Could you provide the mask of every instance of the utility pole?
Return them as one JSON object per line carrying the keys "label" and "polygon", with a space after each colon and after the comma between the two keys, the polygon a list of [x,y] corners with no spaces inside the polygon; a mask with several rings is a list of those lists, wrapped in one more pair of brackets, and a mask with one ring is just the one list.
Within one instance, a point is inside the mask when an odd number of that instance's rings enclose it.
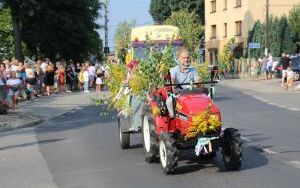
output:
{"label": "utility pole", "polygon": [[269,45],[269,39],[268,35],[269,31],[269,5],[270,7],[269,2],[269,0],[266,0],[266,19],[265,23],[266,21],[265,32],[265,54],[267,57]]}
{"label": "utility pole", "polygon": [[105,40],[104,53],[107,54],[108,54],[110,50],[109,51],[108,42],[108,21],[109,23],[108,16],[108,0],[105,0],[104,4],[103,2],[104,8],[105,13],[104,16],[105,21],[104,19],[105,25],[104,24],[105,33]]}

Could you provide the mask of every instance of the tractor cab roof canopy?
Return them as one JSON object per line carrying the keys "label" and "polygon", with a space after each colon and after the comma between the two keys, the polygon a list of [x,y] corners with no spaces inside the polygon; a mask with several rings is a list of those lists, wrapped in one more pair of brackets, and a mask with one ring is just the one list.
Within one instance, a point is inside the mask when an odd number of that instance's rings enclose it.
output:
{"label": "tractor cab roof canopy", "polygon": [[182,45],[182,40],[181,42],[179,34],[179,30],[176,26],[166,25],[155,25],[151,26],[145,26],[133,28],[131,34],[131,46],[136,47],[145,45],[145,42],[148,40],[155,43],[156,45],[163,46],[167,44],[171,41],[172,41],[173,45],[178,46]]}

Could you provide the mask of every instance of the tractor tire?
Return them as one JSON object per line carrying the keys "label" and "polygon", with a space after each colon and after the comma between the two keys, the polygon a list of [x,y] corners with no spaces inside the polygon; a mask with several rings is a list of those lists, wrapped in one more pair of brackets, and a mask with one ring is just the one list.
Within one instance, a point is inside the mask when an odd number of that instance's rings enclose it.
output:
{"label": "tractor tire", "polygon": [[128,149],[130,146],[130,133],[128,132],[123,132],[122,129],[122,124],[120,119],[118,119],[118,120],[119,136],[121,149]]}
{"label": "tractor tire", "polygon": [[175,140],[172,138],[171,134],[164,132],[162,132],[160,136],[159,147],[159,152],[161,165],[163,170],[165,174],[170,174],[174,172],[177,166],[178,158],[177,153],[177,149]]}
{"label": "tractor tire", "polygon": [[158,141],[155,130],[155,127],[152,122],[148,119],[147,115],[144,115],[143,119],[142,132],[143,142],[144,150],[146,157],[146,161],[149,163],[155,162],[158,158]]}
{"label": "tractor tire", "polygon": [[240,134],[238,130],[233,128],[228,128],[224,130],[224,134],[222,140],[222,153],[223,159],[226,169],[231,170],[239,170],[241,166],[241,162],[243,158],[242,156],[243,146],[242,140]]}

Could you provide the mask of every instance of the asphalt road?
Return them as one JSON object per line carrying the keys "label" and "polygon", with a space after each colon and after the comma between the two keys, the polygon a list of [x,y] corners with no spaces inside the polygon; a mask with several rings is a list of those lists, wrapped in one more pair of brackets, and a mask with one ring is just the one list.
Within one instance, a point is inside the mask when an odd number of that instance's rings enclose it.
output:
{"label": "asphalt road", "polygon": [[35,129],[40,151],[56,186],[63,188],[83,188],[87,187],[116,188],[148,188],[159,187],[168,188],[197,187],[210,188],[214,187],[223,188],[251,188],[257,187],[262,188],[266,187],[283,188],[295,188],[300,186],[300,136],[300,130],[299,125],[300,113],[287,110],[270,105],[235,90],[226,88],[221,86],[218,90],[218,94],[215,101],[221,109],[225,127],[235,127],[241,129],[245,144],[243,165],[240,171],[229,172],[225,170],[220,153],[216,159],[207,161],[198,159],[194,156],[193,151],[180,152],[179,167],[174,175],[164,175],[159,163],[149,164],[145,162],[141,140],[141,135],[132,135],[132,148],[127,150],[121,150],[119,145],[118,132],[115,113],[106,111],[105,106],[99,107],[92,106],[82,108],[60,117],[50,120]]}

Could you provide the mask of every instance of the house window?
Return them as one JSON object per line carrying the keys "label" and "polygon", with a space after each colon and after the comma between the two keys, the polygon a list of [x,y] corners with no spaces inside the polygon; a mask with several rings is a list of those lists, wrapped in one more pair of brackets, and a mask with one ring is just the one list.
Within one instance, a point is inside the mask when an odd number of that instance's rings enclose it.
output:
{"label": "house window", "polygon": [[211,25],[211,37],[212,39],[216,38],[216,25]]}
{"label": "house window", "polygon": [[227,10],[227,0],[224,0],[224,9],[222,10]]}
{"label": "house window", "polygon": [[236,0],[236,7],[241,7],[242,5],[242,0]]}
{"label": "house window", "polygon": [[242,23],[243,22],[239,21],[234,22],[236,23],[236,36],[241,36],[242,34]]}
{"label": "house window", "polygon": [[227,23],[224,23],[224,38],[228,37],[227,36]]}
{"label": "house window", "polygon": [[211,3],[211,13],[217,12],[216,11],[216,0],[212,0]]}

